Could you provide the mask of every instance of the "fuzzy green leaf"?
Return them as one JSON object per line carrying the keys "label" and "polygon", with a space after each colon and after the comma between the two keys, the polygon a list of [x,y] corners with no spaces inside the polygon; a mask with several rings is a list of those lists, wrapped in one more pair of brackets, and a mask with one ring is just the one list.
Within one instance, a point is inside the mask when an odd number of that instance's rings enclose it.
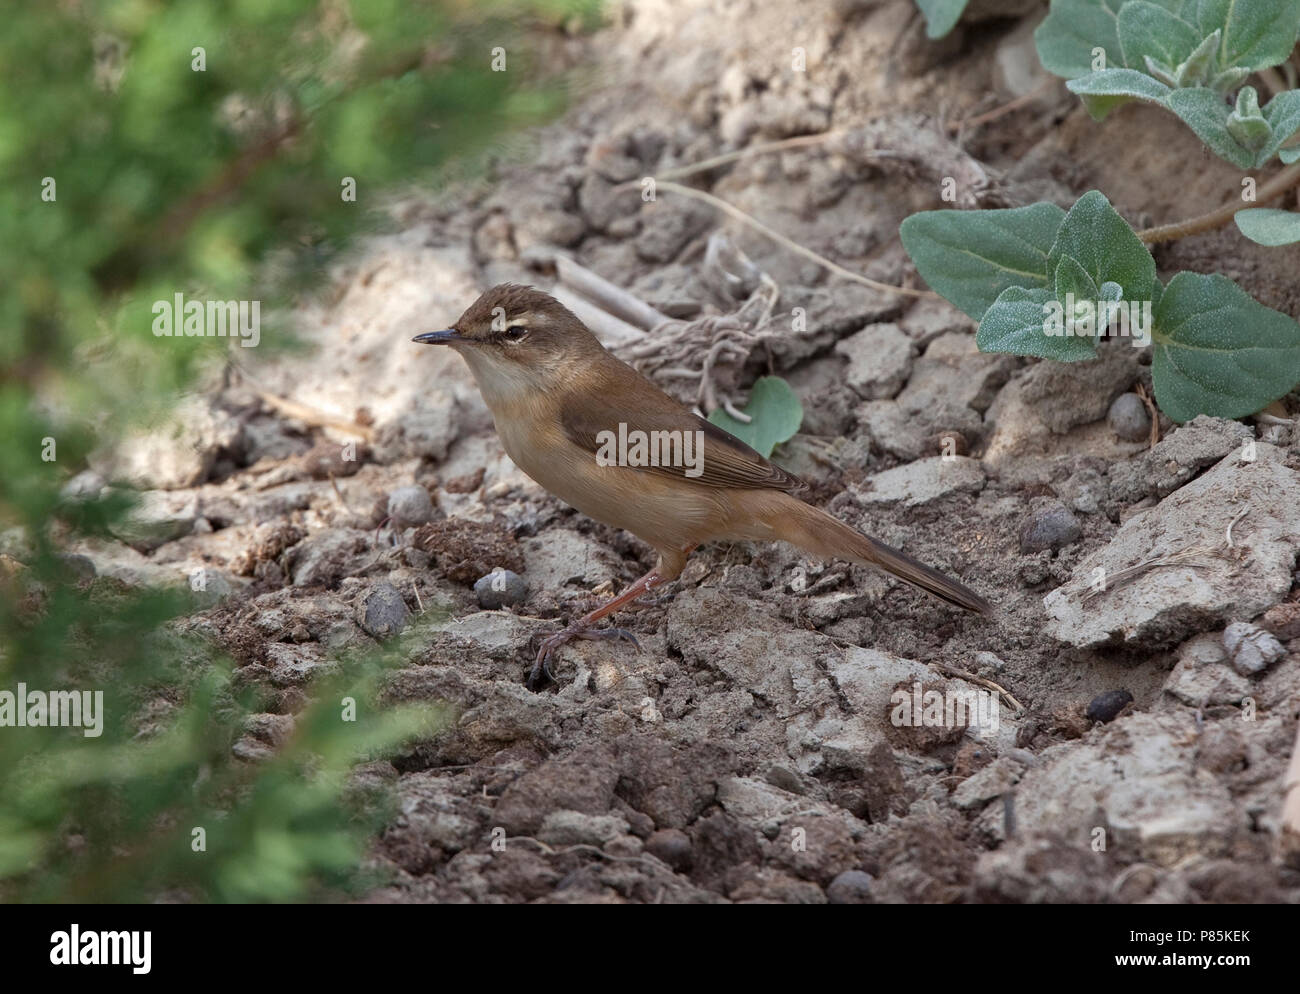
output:
{"label": "fuzzy green leaf", "polygon": [[979,211],[939,210],[911,215],[900,224],[900,239],[928,285],[978,322],[999,295],[1009,287],[1047,288],[1047,256],[1066,213],[1054,204],[1043,202],[1020,208]]}
{"label": "fuzzy green leaf", "polygon": [[1196,20],[1203,36],[1217,29],[1223,29],[1223,39],[1220,47],[1219,62],[1222,67],[1238,67],[1256,71],[1280,64],[1289,56],[1300,30],[1300,5],[1293,0],[1198,0]]}
{"label": "fuzzy green leaf", "polygon": [[1094,120],[1101,121],[1115,108],[1134,99],[1163,104],[1173,89],[1146,73],[1131,69],[1108,69],[1067,81],[1067,88],[1080,96],[1087,110]]}
{"label": "fuzzy green leaf", "polygon": [[[1067,361],[1076,361],[1094,358],[1096,349],[1095,337],[1074,335],[1058,301],[1045,289],[1028,290],[1011,286],[1000,295],[985,315],[979,326],[975,343],[982,352],[1001,352]],[[1049,334],[1049,328],[1054,328],[1060,334]],[[1049,320],[1054,314],[1056,321]]]}
{"label": "fuzzy green leaf", "polygon": [[1300,380],[1300,325],[1286,315],[1259,304],[1225,276],[1181,272],[1169,282],[1155,310],[1153,335],[1154,349],[1152,371],[1154,389],[1160,408],[1179,423],[1201,414],[1230,418],[1248,416],[1289,392]]}
{"label": "fuzzy green leaf", "polygon": [[1168,66],[1177,67],[1189,58],[1203,38],[1195,27],[1160,5],[1142,0],[1132,0],[1120,8],[1117,20],[1117,32],[1124,64],[1134,68],[1143,66],[1148,56]]}
{"label": "fuzzy green leaf", "polygon": [[[1048,71],[1067,79],[1073,79],[1101,69],[1124,67],[1124,63],[1117,30],[1117,15],[1123,0],[1055,0],[1048,15],[1035,31],[1035,42],[1041,62]],[[1105,52],[1105,65],[1101,67],[1094,65],[1094,51],[1098,47]]]}
{"label": "fuzzy green leaf", "polygon": [[769,457],[774,447],[792,437],[802,424],[803,408],[799,398],[783,378],[769,376],[758,379],[752,388],[749,401],[741,411],[753,419],[748,423],[740,422],[721,408],[709,413],[709,421],[751,447],[765,457]]}
{"label": "fuzzy green leaf", "polygon": [[1073,206],[1062,223],[1048,257],[1047,269],[1055,282],[1058,267],[1067,256],[1075,260],[1098,287],[1109,280],[1123,287],[1125,299],[1132,301],[1152,300],[1157,279],[1154,260],[1137,235],[1099,191],[1089,191]]}
{"label": "fuzzy green leaf", "polygon": [[1286,210],[1265,208],[1254,208],[1238,211],[1234,219],[1238,228],[1245,237],[1259,244],[1274,247],[1300,242],[1300,214]]}
{"label": "fuzzy green leaf", "polygon": [[1227,127],[1228,119],[1231,109],[1216,91],[1204,87],[1174,90],[1167,98],[1167,104],[1197,135],[1214,153],[1242,169],[1253,168],[1257,153],[1245,147],[1232,136]]}

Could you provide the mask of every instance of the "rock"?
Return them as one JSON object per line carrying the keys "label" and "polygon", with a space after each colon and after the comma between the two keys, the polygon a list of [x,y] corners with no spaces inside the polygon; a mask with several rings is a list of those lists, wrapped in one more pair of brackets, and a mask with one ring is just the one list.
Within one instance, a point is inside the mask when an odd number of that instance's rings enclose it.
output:
{"label": "rock", "polygon": [[374,554],[370,547],[370,534],[359,530],[337,528],[312,535],[299,542],[288,551],[287,561],[293,585],[298,587],[319,586],[334,587],[342,577],[355,575]]}
{"label": "rock", "polygon": [[206,610],[228,599],[235,592],[235,586],[229,576],[222,571],[206,567],[192,571],[189,577],[189,585],[196,607],[201,610]]}
{"label": "rock", "polygon": [[1233,668],[1243,676],[1253,676],[1263,672],[1269,666],[1284,656],[1286,651],[1277,638],[1266,630],[1246,622],[1235,622],[1226,626],[1223,636],[1223,644]]}
{"label": "rock", "polygon": [[528,592],[528,584],[524,578],[509,570],[496,570],[480,578],[473,586],[480,606],[486,610],[495,610],[520,604],[525,600]]}
{"label": "rock", "polygon": [[1253,437],[1250,428],[1238,422],[1201,415],[1179,427],[1151,449],[1134,459],[1114,465],[1109,473],[1111,498],[1129,504],[1148,496],[1164,497],[1180,487],[1204,467],[1221,460]]}
{"label": "rock", "polygon": [[[1112,644],[1158,646],[1173,644],[1218,621],[1257,616],[1284,597],[1292,584],[1295,534],[1300,533],[1300,474],[1286,466],[1278,449],[1259,443],[1255,462],[1241,462],[1235,453],[1155,506],[1125,522],[1108,544],[1080,562],[1068,582],[1046,596],[1046,635],[1080,648]],[[1189,550],[1222,548],[1228,527],[1242,508],[1249,508],[1249,515],[1235,526],[1233,556],[1191,556],[1188,565],[1166,565],[1146,571],[1139,581],[1090,593],[1099,578],[1112,577],[1138,564],[1186,556]]]}
{"label": "rock", "polygon": [[64,567],[75,580],[85,580],[94,578],[97,574],[97,570],[93,561],[90,557],[77,553],[59,553],[58,557]]}
{"label": "rock", "polygon": [[1280,640],[1285,641],[1300,638],[1300,601],[1290,601],[1275,605],[1266,612],[1260,620],[1261,626],[1270,632]]}
{"label": "rock", "polygon": [[454,395],[442,390],[432,389],[419,394],[410,407],[391,419],[380,423],[375,430],[374,460],[384,465],[405,458],[427,458],[440,461],[446,457],[450,445],[458,436],[460,429],[460,417]]}
{"label": "rock", "polygon": [[[637,256],[645,262],[659,264],[670,263],[688,243],[702,234],[717,222],[712,208],[692,200],[673,197],[641,205],[642,217],[646,223],[634,242]],[[632,202],[639,202],[639,197],[631,196]]]}
{"label": "rock", "polygon": [[848,359],[848,365],[843,374],[845,380],[863,399],[873,400],[894,397],[908,379],[912,364],[912,341],[895,323],[876,323],[837,343],[834,350]]}
{"label": "rock", "polygon": [[541,590],[556,591],[573,582],[589,589],[617,576],[620,568],[619,560],[608,547],[587,536],[566,528],[553,528],[540,535],[527,539],[522,543],[523,559],[521,566],[530,579],[530,584]]}
{"label": "rock", "polygon": [[1202,633],[1186,642],[1179,648],[1178,661],[1166,679],[1163,690],[1185,705],[1196,708],[1220,705],[1239,705],[1243,698],[1252,693],[1252,686],[1249,680],[1235,672],[1228,664],[1221,636],[1217,633]]}
{"label": "rock", "polygon": [[171,492],[163,490],[149,490],[139,494],[139,502],[127,517],[112,526],[113,534],[140,552],[149,552],[166,543],[190,533],[199,515],[197,496],[191,492]]}
{"label": "rock", "polygon": [[868,479],[861,490],[853,490],[854,499],[864,505],[901,503],[907,508],[918,507],[954,493],[978,493],[985,485],[985,476],[978,460],[967,457],[956,456],[949,458],[935,456],[926,458],[876,474]]}
{"label": "rock", "polygon": [[1052,834],[1087,852],[1099,831],[1104,832],[1108,850],[1123,852],[1128,859],[1149,861],[1160,866],[1177,866],[1194,855],[1202,859],[1229,853],[1232,838],[1251,834],[1251,816],[1233,797],[1226,782],[1196,771],[1196,755],[1197,721],[1195,713],[1180,708],[1177,712],[1125,714],[1109,725],[1099,725],[1083,739],[1050,747],[1039,754],[1039,762],[1025,771],[1015,794],[1018,832],[1026,836]]}
{"label": "rock", "polygon": [[332,668],[332,664],[327,663],[319,645],[312,643],[297,645],[285,643],[266,643],[266,653],[271,682],[278,687],[299,686],[308,682],[318,675]]}
{"label": "rock", "polygon": [[1102,693],[1093,698],[1088,705],[1085,712],[1085,716],[1089,721],[1107,723],[1115,719],[1124,708],[1133,701],[1133,696],[1128,690],[1120,689]]}
{"label": "rock", "polygon": [[396,634],[406,627],[410,617],[410,613],[400,592],[389,583],[379,583],[374,586],[364,599],[358,622],[365,631],[373,637],[383,640]]}
{"label": "rock", "polygon": [[1080,523],[1071,511],[1058,501],[1045,499],[1035,501],[1036,506],[1020,534],[1020,548],[1022,553],[1032,553],[1045,550],[1058,551],[1063,547],[1078,541],[1082,534]]}
{"label": "rock", "polygon": [[387,513],[394,527],[400,530],[421,525],[430,521],[434,514],[434,507],[428,491],[421,485],[409,485],[394,489],[389,496],[387,507]]}
{"label": "rock", "polygon": [[846,870],[836,875],[826,888],[826,896],[830,904],[864,904],[871,903],[873,878],[867,873],[860,870]]}
{"label": "rock", "polygon": [[186,397],[162,420],[147,424],[114,447],[94,453],[89,460],[92,469],[107,480],[124,483],[141,490],[179,490],[195,486],[206,479],[221,452],[237,448],[241,435],[240,426],[229,414],[212,407],[205,397],[191,395]]}
{"label": "rock", "polygon": [[543,820],[537,835],[539,841],[554,846],[590,845],[599,847],[611,840],[628,834],[629,828],[627,821],[616,815],[597,815],[571,810],[560,810],[549,813]]}
{"label": "rock", "polygon": [[1139,442],[1147,440],[1150,436],[1151,422],[1149,413],[1141,398],[1133,393],[1122,393],[1111,405],[1107,415],[1107,421],[1112,431],[1120,438],[1126,441]]}
{"label": "rock", "polygon": [[106,484],[104,478],[92,470],[84,470],[74,476],[63,485],[60,492],[65,499],[78,500],[88,500],[96,498],[100,495]]}
{"label": "rock", "polygon": [[679,872],[689,871],[693,860],[691,839],[684,831],[674,828],[656,830],[645,842],[645,851],[657,857],[673,869]]}

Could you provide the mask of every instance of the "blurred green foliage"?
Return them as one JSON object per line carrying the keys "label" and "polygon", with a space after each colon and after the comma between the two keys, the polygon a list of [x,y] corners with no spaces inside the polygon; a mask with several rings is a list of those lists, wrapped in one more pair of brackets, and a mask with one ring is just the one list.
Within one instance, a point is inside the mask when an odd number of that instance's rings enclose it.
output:
{"label": "blurred green foliage", "polygon": [[[72,536],[101,534],[127,510],[128,497],[82,502],[61,497],[61,486],[100,441],[159,408],[233,342],[219,338],[157,339],[151,309],[157,299],[261,300],[263,348],[283,339],[269,320],[360,232],[381,226],[383,197],[400,188],[430,185],[447,162],[559,109],[560,90],[529,57],[540,34],[593,26],[598,6],[590,0],[452,0],[90,0],[11,6],[0,36],[0,412],[0,546],[16,557],[0,556],[0,690],[103,689],[107,722],[96,739],[75,728],[0,728],[0,900],[292,900],[351,884],[382,805],[343,803],[343,783],[353,763],[435,730],[442,715],[381,709],[376,689],[399,652],[339,662],[335,675],[316,685],[289,741],[262,763],[240,762],[230,752],[259,703],[184,618],[196,609],[186,590],[135,591],[103,578],[79,581],[58,549]],[[357,701],[357,721],[340,719],[343,697]],[[193,828],[206,829],[206,852],[193,851]],[[506,50],[507,72],[492,71],[496,47]],[[50,438],[57,441],[57,460],[41,459]],[[348,177],[356,181],[355,203],[342,196]]]}

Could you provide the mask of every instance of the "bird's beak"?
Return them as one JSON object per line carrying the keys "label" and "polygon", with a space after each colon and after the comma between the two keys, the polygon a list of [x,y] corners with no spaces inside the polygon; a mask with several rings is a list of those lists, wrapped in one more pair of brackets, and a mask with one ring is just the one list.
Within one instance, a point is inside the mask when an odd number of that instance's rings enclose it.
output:
{"label": "bird's beak", "polygon": [[426,344],[450,344],[466,340],[453,329],[422,333],[411,340],[415,343]]}

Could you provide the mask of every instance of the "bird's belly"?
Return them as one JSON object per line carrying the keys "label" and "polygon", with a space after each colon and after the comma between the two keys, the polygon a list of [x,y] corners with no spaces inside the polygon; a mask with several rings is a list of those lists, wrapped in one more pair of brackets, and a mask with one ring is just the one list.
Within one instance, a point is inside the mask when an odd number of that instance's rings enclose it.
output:
{"label": "bird's belly", "polygon": [[525,474],[563,501],[595,520],[626,530],[658,549],[681,549],[702,543],[719,531],[719,519],[725,508],[708,487],[626,467],[598,465],[594,455],[566,441],[548,445],[509,436],[508,432],[499,432],[508,455]]}

